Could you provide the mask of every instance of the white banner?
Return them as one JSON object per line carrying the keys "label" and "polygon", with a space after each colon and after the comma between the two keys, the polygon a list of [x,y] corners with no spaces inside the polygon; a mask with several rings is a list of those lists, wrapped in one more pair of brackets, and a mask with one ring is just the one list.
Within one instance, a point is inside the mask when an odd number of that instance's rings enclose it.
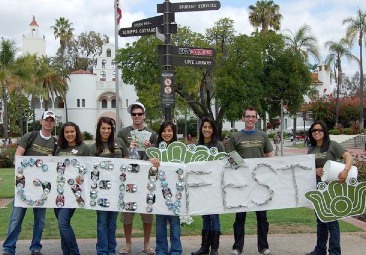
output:
{"label": "white banner", "polygon": [[15,195],[15,206],[24,207],[42,207],[51,208],[58,207],[116,211],[161,214],[197,215],[230,213],[242,211],[249,211],[266,210],[307,206],[309,202],[305,197],[305,193],[316,189],[314,155],[299,155],[295,156],[249,159],[245,159],[245,165],[235,169],[228,167],[227,159],[212,161],[193,162],[185,164],[181,163],[163,162],[158,170],[154,169],[149,161],[94,157],[17,157],[15,171],[16,178]]}

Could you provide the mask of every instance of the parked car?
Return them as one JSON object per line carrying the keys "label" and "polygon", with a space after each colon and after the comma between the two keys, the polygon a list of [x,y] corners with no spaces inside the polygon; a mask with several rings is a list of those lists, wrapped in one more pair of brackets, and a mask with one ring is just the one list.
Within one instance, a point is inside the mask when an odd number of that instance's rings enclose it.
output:
{"label": "parked car", "polygon": [[[296,141],[303,140],[305,139],[306,133],[304,132],[305,133],[301,132],[303,133],[298,133],[296,136]],[[289,138],[292,142],[293,140],[293,135],[290,135]]]}

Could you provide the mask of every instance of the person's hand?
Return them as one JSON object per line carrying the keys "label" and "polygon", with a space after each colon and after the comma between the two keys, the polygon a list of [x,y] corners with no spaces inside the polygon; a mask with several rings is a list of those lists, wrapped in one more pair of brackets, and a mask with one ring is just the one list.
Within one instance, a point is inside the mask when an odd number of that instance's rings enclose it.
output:
{"label": "person's hand", "polygon": [[129,146],[130,149],[133,149],[137,147],[137,142],[135,141],[131,141],[130,145]]}
{"label": "person's hand", "polygon": [[346,169],[342,170],[338,175],[338,178],[340,183],[344,183],[346,180],[348,175],[348,171]]}
{"label": "person's hand", "polygon": [[144,147],[147,148],[151,147],[151,142],[149,140],[145,140],[144,143]]}
{"label": "person's hand", "polygon": [[323,168],[316,168],[316,175],[320,177],[324,174],[324,172]]}
{"label": "person's hand", "polygon": [[151,158],[150,161],[153,165],[154,166],[158,168],[160,167],[160,161],[156,158]]}

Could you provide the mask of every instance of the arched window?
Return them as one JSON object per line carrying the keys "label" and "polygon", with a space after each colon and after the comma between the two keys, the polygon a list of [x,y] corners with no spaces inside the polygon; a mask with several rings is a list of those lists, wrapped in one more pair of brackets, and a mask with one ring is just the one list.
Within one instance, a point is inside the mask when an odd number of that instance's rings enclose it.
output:
{"label": "arched window", "polygon": [[85,99],[82,99],[82,107],[85,107]]}
{"label": "arched window", "polygon": [[106,99],[102,99],[102,108],[107,108],[107,100]]}
{"label": "arched window", "polygon": [[107,49],[106,53],[107,57],[111,57],[111,49]]}
{"label": "arched window", "polygon": [[115,61],[114,58],[111,62],[111,65],[113,69],[115,66]]}
{"label": "arched window", "polygon": [[117,100],[113,99],[111,101],[111,106],[112,108],[116,108],[116,101]]}
{"label": "arched window", "polygon": [[80,99],[77,99],[77,107],[80,107]]}
{"label": "arched window", "polygon": [[103,69],[107,66],[105,66],[107,61],[104,59],[102,61],[102,67]]}
{"label": "arched window", "polygon": [[112,73],[112,80],[115,81],[116,79],[116,72],[114,70]]}
{"label": "arched window", "polygon": [[55,98],[55,108],[64,108],[64,102],[62,97],[59,96]]}

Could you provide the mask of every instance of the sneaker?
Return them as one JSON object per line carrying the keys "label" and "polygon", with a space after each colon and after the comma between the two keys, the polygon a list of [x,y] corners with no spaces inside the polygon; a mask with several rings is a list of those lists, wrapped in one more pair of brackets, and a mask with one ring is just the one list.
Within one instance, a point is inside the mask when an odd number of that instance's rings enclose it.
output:
{"label": "sneaker", "polygon": [[238,255],[243,253],[239,251],[240,250],[234,249],[230,252],[230,255]]}
{"label": "sneaker", "polygon": [[267,248],[264,249],[260,251],[259,250],[259,254],[269,255],[273,255],[269,249]]}
{"label": "sneaker", "polygon": [[42,255],[42,253],[38,250],[32,250],[31,253],[31,255]]}

